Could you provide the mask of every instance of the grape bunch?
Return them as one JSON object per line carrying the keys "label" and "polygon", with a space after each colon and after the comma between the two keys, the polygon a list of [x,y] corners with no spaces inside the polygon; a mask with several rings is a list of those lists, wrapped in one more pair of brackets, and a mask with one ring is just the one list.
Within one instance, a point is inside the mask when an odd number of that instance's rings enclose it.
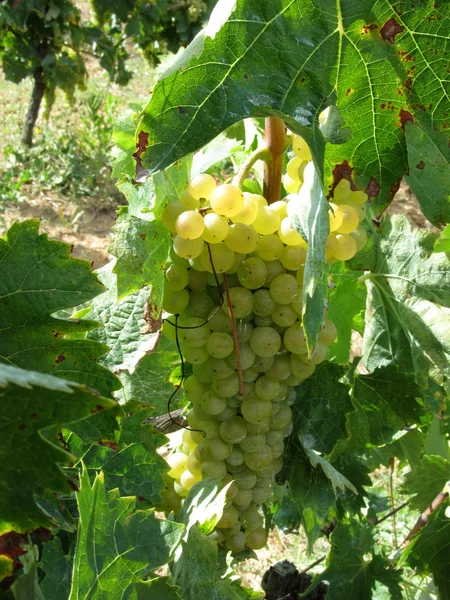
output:
{"label": "grape bunch", "polygon": [[[301,320],[303,272],[308,245],[290,223],[290,204],[298,202],[301,195],[291,193],[285,200],[268,205],[263,195],[244,192],[234,185],[227,183],[217,185],[215,179],[206,173],[195,176],[176,203],[167,204],[162,215],[164,225],[174,236],[165,276],[163,306],[166,316],[162,333],[180,343],[184,360],[192,365],[192,374],[184,381],[183,392],[192,407],[186,415],[190,430],[184,430],[180,447],[166,459],[170,465],[168,490],[163,493],[164,510],[177,512],[192,486],[204,477],[218,478],[227,489],[227,503],[213,537],[235,553],[245,548],[260,549],[266,544],[267,538],[260,506],[269,500],[275,476],[281,469],[285,437],[290,434],[292,426],[291,406],[295,399],[295,388],[314,372],[316,365],[325,359],[328,347],[336,338],[336,327],[326,319],[315,348],[309,357]],[[287,174],[293,181],[298,177],[300,192],[303,171],[311,157],[306,142],[294,135],[293,149],[296,156],[289,162]],[[350,221],[346,231],[353,230],[355,212],[334,204],[330,210],[330,224],[340,213],[342,223]]]}

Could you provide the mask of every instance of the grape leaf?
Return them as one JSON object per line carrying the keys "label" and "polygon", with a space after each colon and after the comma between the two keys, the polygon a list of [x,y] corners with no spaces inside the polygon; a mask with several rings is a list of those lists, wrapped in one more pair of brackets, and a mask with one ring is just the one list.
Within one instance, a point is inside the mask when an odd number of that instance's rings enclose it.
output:
{"label": "grape leaf", "polygon": [[206,478],[194,485],[190,491],[179,514],[178,520],[185,524],[187,533],[194,524],[198,524],[199,532],[206,535],[211,534],[222,515],[224,507],[227,501],[226,494],[229,484],[219,491],[219,480]]}
{"label": "grape leaf", "polygon": [[401,577],[401,572],[389,569],[390,564],[375,544],[374,536],[376,532],[369,525],[360,523],[353,519],[345,519],[336,526],[331,536],[331,549],[327,558],[326,568],[313,582],[314,587],[322,581],[328,581],[330,585],[327,594],[327,600],[346,600],[350,598],[362,598],[369,600],[373,597],[372,591],[378,580],[389,589],[391,600],[402,600]]}
{"label": "grape leaf", "polygon": [[184,526],[176,523],[155,518],[153,510],[136,510],[136,499],[132,497],[120,497],[117,490],[106,492],[102,474],[98,475],[91,488],[88,473],[84,469],[81,475],[81,485],[77,497],[81,523],[84,525],[79,528],[74,560],[73,579],[69,600],[85,600],[91,596],[99,600],[121,600],[125,597],[134,600],[138,599],[136,584],[140,583],[147,574],[168,562],[180,540]]}
{"label": "grape leaf", "polygon": [[340,145],[328,145],[326,153],[327,182],[331,184],[333,170],[345,162],[355,170],[357,187],[364,187],[371,181],[369,189],[373,197],[380,191],[373,205],[377,215],[392,196],[407,164],[403,126],[407,120],[433,125],[436,130],[445,130],[448,92],[445,87],[447,62],[444,58],[446,39],[441,32],[446,31],[450,8],[448,4],[424,0],[413,6],[406,0],[372,2],[364,0],[356,4],[351,0],[341,0],[337,3],[326,0],[272,0],[262,3],[257,0],[237,0],[235,6],[222,0],[211,18],[211,29],[194,41],[182,58],[156,86],[137,129],[142,141],[140,157],[144,168],[157,171],[202,146],[232,124],[246,117],[278,116],[284,119],[291,130],[304,136],[310,144],[318,165],[322,164],[323,137],[318,128],[318,115],[328,105],[335,104],[351,134],[349,141]]}
{"label": "grape leaf", "polygon": [[164,435],[154,430],[152,426],[143,423],[150,413],[148,405],[141,405],[135,402],[127,402],[126,407],[126,417],[122,418],[120,424],[121,428],[115,443],[107,446],[90,446],[84,443],[77,436],[71,435],[67,440],[70,451],[82,461],[92,480],[97,473],[103,472],[105,485],[108,490],[118,488],[121,496],[138,496],[151,502],[156,505],[162,501],[160,494],[166,487],[162,477],[170,468],[161,456],[155,450],[167,441]]}
{"label": "grape leaf", "polygon": [[11,530],[19,532],[31,531],[41,526],[49,527],[52,521],[40,510],[35,499],[42,497],[56,500],[55,494],[72,494],[72,484],[59,466],[72,462],[73,457],[59,446],[56,435],[61,426],[88,417],[91,413],[117,405],[115,401],[101,397],[90,388],[49,375],[23,370],[13,366],[0,364],[0,403],[3,434],[0,439],[0,452],[2,467],[2,477],[0,481],[0,535]]}
{"label": "grape leaf", "polygon": [[46,600],[65,600],[69,597],[72,574],[72,569],[73,555],[64,553],[60,538],[56,535],[53,539],[43,545],[40,567],[44,572],[45,576],[40,585]]}
{"label": "grape leaf", "polygon": [[127,110],[114,121],[113,128],[113,134],[112,138],[115,145],[112,150],[112,163],[113,169],[111,174],[113,178],[121,178],[124,174],[133,177],[135,172],[135,160],[131,157],[136,150],[135,130],[136,126],[133,118],[136,112],[132,110]]}
{"label": "grape leaf", "polygon": [[445,136],[441,138],[420,128],[411,122],[407,122],[405,128],[408,153],[409,175],[404,178],[418,199],[423,213],[430,222],[439,227],[450,221],[450,153]]}
{"label": "grape leaf", "polygon": [[322,470],[331,483],[334,492],[337,497],[340,494],[345,494],[347,488],[348,489],[357,495],[357,491],[355,487],[346,477],[330,464],[330,462],[310,449],[305,449],[305,452],[313,466],[316,467],[320,466]]}
{"label": "grape leaf", "polygon": [[68,339],[68,336],[80,337],[99,325],[91,321],[57,319],[51,316],[55,312],[77,306],[102,293],[104,289],[90,270],[90,262],[72,258],[69,244],[56,241],[49,241],[46,234],[38,235],[39,220],[31,220],[12,225],[4,237],[0,239],[0,333],[1,361],[19,367],[54,375],[91,386],[104,395],[109,395],[120,387],[120,382],[114,375],[97,363],[97,359],[108,351],[108,347],[93,340],[77,339]]}
{"label": "grape leaf", "polygon": [[439,252],[450,252],[450,225],[447,226],[440,235],[440,237],[436,240],[434,248],[434,252],[438,253]]}
{"label": "grape leaf", "polygon": [[137,600],[183,600],[178,593],[179,588],[169,583],[170,579],[167,577],[158,577],[148,581],[140,582],[136,585],[137,597],[136,595]]}
{"label": "grape leaf", "polygon": [[46,600],[38,584],[38,562],[39,552],[37,546],[29,546],[25,555],[18,557],[23,566],[23,570],[21,576],[13,583],[12,588],[15,600]]}
{"label": "grape leaf", "polygon": [[412,231],[404,216],[395,216],[382,222],[375,250],[375,263],[366,283],[368,293],[363,346],[363,360],[370,372],[382,366],[397,364],[404,373],[415,373],[417,382],[427,388],[428,375],[440,384],[449,365],[450,349],[450,314],[446,309],[450,307],[450,261],[444,253],[432,254],[436,236],[428,232]]}
{"label": "grape leaf", "polygon": [[428,517],[427,524],[407,547],[403,554],[403,560],[406,559],[409,566],[418,572],[426,575],[431,572],[438,588],[442,599],[450,597],[450,580],[448,576],[448,557],[450,553],[450,519],[446,514],[446,509],[448,509],[448,503],[443,505]]}
{"label": "grape leaf", "polygon": [[450,478],[450,465],[448,461],[439,456],[424,455],[420,464],[414,466],[406,476],[404,486],[405,492],[411,496],[409,502],[411,507],[423,511],[430,506],[433,501],[445,487]]}

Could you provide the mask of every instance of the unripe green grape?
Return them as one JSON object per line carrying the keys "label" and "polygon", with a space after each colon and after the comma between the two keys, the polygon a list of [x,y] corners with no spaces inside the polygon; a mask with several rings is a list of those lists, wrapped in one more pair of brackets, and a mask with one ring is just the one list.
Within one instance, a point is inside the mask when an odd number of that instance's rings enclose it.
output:
{"label": "unripe green grape", "polygon": [[286,379],[291,374],[290,359],[290,354],[285,353],[275,356],[274,362],[271,368],[267,372],[267,376],[275,380],[280,382]]}
{"label": "unripe green grape", "polygon": [[191,240],[184,239],[178,235],[176,235],[173,241],[173,247],[177,255],[185,259],[194,259],[199,256],[202,252],[204,248],[204,244],[203,239],[199,238]]}
{"label": "unripe green grape", "polygon": [[270,369],[274,363],[275,359],[275,355],[270,355],[272,356],[262,357],[258,357],[256,361],[255,360],[254,368],[256,368],[260,373],[264,373]]}
{"label": "unripe green grape", "polygon": [[233,397],[227,398],[227,403],[228,407],[235,409],[239,408],[242,400],[236,396],[237,397]]}
{"label": "unripe green grape", "polygon": [[212,387],[213,392],[217,395],[224,398],[230,398],[238,393],[239,385],[239,379],[236,373],[234,373],[228,377],[224,379],[217,379],[213,380]]}
{"label": "unripe green grape", "polygon": [[358,227],[359,221],[358,215],[355,209],[351,206],[347,204],[341,204],[339,207],[342,213],[343,217],[342,223],[336,231],[340,234],[348,234],[355,230]]}
{"label": "unripe green grape", "polygon": [[241,552],[245,548],[246,540],[245,535],[241,532],[237,532],[227,537],[225,542],[227,549],[234,553]]}
{"label": "unripe green grape", "polygon": [[209,356],[205,346],[193,347],[187,344],[183,344],[183,356],[186,361],[192,364],[201,364],[205,363]]}
{"label": "unripe green grape", "polygon": [[272,234],[276,232],[280,224],[281,220],[277,211],[272,209],[271,206],[263,206],[259,208],[259,209],[255,220],[252,225],[257,232],[262,235],[267,235]]}
{"label": "unripe green grape", "polygon": [[292,149],[295,155],[300,158],[304,161],[312,161],[312,156],[308,145],[306,142],[301,136],[294,134],[292,144]]}
{"label": "unripe green grape", "polygon": [[272,234],[262,236],[259,240],[256,250],[259,257],[265,261],[272,261],[276,260],[280,258],[283,252],[284,248],[283,242],[279,239],[277,235]]}
{"label": "unripe green grape", "polygon": [[244,370],[242,373],[242,375],[244,383],[247,382],[254,382],[257,378],[260,372],[253,367],[252,368]]}
{"label": "unripe green grape", "polygon": [[240,449],[244,452],[258,452],[265,444],[265,435],[261,434],[247,434],[246,438],[241,441],[239,445]]}
{"label": "unripe green grape", "polygon": [[226,399],[220,397],[215,394],[212,390],[209,390],[202,395],[200,405],[204,412],[208,415],[214,416],[220,414],[227,407]]}
{"label": "unripe green grape", "polygon": [[227,469],[226,465],[224,461],[218,461],[208,460],[201,463],[201,471],[203,478],[207,477],[221,479],[227,474]]}
{"label": "unripe green grape", "polygon": [[248,289],[257,289],[263,286],[267,277],[267,270],[264,261],[256,257],[249,257],[242,262],[237,272],[239,283],[244,287]]}
{"label": "unripe green grape", "polygon": [[238,416],[236,416],[231,419],[220,424],[220,436],[226,443],[231,444],[239,444],[247,435],[247,429],[246,424],[243,418]]}
{"label": "unripe green grape", "polygon": [[273,299],[269,291],[264,289],[258,289],[253,295],[253,312],[258,316],[269,316],[273,311],[276,307],[276,303]]}
{"label": "unripe green grape", "polygon": [[188,189],[190,195],[194,198],[200,200],[202,199],[209,200],[213,191],[216,189],[216,182],[213,177],[207,174],[198,174],[190,181]]}
{"label": "unripe green grape", "polygon": [[284,431],[282,430],[270,430],[266,435],[266,443],[271,447],[283,441],[284,437]]}
{"label": "unripe green grape", "polygon": [[193,370],[193,374],[203,383],[204,383],[208,384],[212,382],[212,378],[205,370],[204,366],[202,365],[193,365],[192,370]]}
{"label": "unripe green grape", "polygon": [[209,357],[204,366],[206,373],[214,379],[225,379],[231,376],[235,372],[228,364],[225,359],[216,358],[209,356]]}
{"label": "unripe green grape", "polygon": [[190,265],[189,264],[189,260],[179,257],[176,253],[172,245],[169,250],[169,261],[174,264],[176,264],[185,268],[188,269]]}
{"label": "unripe green grape", "polygon": [[271,379],[265,375],[264,375],[258,379],[255,384],[255,393],[259,399],[268,401],[272,400],[276,397],[279,392],[280,388],[279,382]]}
{"label": "unripe green grape", "polygon": [[[189,453],[193,452],[193,451],[197,445],[197,443],[192,437],[192,432],[189,430],[184,429],[186,430],[183,431],[182,438],[183,446],[185,446]],[[189,464],[188,467],[189,469]]]}
{"label": "unripe green grape", "polygon": [[[252,367],[255,361],[256,357],[254,353],[247,344],[243,344],[245,345],[240,346],[240,364],[243,371]],[[234,351],[227,359],[228,364],[233,368],[237,370],[237,357]],[[235,394],[238,392],[236,390]],[[234,395],[233,393],[229,395]]]}
{"label": "unripe green grape", "polygon": [[366,231],[363,227],[359,227],[350,233],[351,237],[355,240],[357,247],[357,252],[358,252],[364,248],[367,242],[367,235]]}
{"label": "unripe green grape", "polygon": [[284,247],[280,260],[281,264],[287,269],[297,271],[301,266],[305,264],[307,255],[307,250],[304,246],[300,245],[294,246],[288,246]]}
{"label": "unripe green grape", "polygon": [[286,270],[278,259],[273,261],[267,261],[266,263],[267,275],[267,279],[264,287],[269,288],[273,280],[278,276],[282,274],[286,273]]}
{"label": "unripe green grape", "polygon": [[239,466],[243,464],[244,462],[244,454],[242,450],[237,446],[233,446],[232,452],[230,454],[226,459],[226,463],[232,466]]}
{"label": "unripe green grape", "polygon": [[365,204],[361,205],[359,205],[355,203],[349,201],[346,205],[351,207],[354,209],[358,216],[359,222],[361,222],[366,218],[367,214],[367,207]]}
{"label": "unripe green grape", "polygon": [[304,241],[300,234],[292,225],[289,217],[285,217],[281,222],[278,230],[278,234],[281,241],[285,244],[289,246],[294,246],[303,245]]}
{"label": "unripe green grape", "polygon": [[224,241],[226,246],[235,252],[246,254],[253,252],[257,245],[259,237],[251,226],[241,223],[237,223],[230,226],[228,234]]}
{"label": "unripe green grape", "polygon": [[368,198],[367,194],[362,191],[358,190],[356,191],[350,191],[348,198],[350,202],[358,205],[362,205],[366,202],[367,202]]}
{"label": "unripe green grape", "polygon": [[270,402],[257,399],[258,400],[244,400],[241,405],[241,413],[244,418],[247,422],[256,424],[267,420],[271,416],[272,410],[272,405]]}
{"label": "unripe green grape", "polygon": [[270,286],[270,292],[275,301],[279,304],[289,304],[298,296],[299,286],[295,277],[287,273],[278,276],[273,280]]}
{"label": "unripe green grape", "polygon": [[344,216],[339,206],[334,203],[330,203],[329,206],[330,208],[328,212],[329,214],[329,222],[330,232],[333,232],[339,229],[342,224]]}
{"label": "unripe green grape", "polygon": [[271,316],[259,316],[255,315],[253,319],[253,323],[258,327],[270,327],[273,325],[273,321]]}
{"label": "unripe green grape", "polygon": [[189,427],[196,430],[200,428],[198,426],[201,420],[197,415],[193,408],[187,412],[186,416]]}
{"label": "unripe green grape", "polygon": [[334,259],[334,254],[338,245],[335,234],[331,234],[327,236],[326,247],[326,258],[327,260],[332,259]]}
{"label": "unripe green grape", "polygon": [[323,344],[327,345],[331,345],[335,340],[337,336],[337,331],[336,327],[332,321],[326,320],[319,335],[319,339]]}
{"label": "unripe green grape", "polygon": [[171,315],[165,319],[163,324],[162,331],[165,336],[170,340],[172,341],[176,341],[176,328],[174,324],[175,322],[175,316]]}
{"label": "unripe green grape", "polygon": [[[199,430],[198,434],[199,433],[202,437],[199,443],[206,440],[215,438],[219,436],[219,429],[220,425],[213,417],[201,419],[197,422],[197,427],[195,428]],[[203,432],[206,435],[203,438]]]}
{"label": "unripe green grape", "polygon": [[177,494],[181,497],[186,497],[188,494],[188,490],[184,489],[179,482],[175,481],[174,484],[174,489]]}
{"label": "unripe green grape", "polygon": [[210,203],[214,212],[222,216],[230,218],[240,213],[244,206],[244,199],[242,191],[237,187],[231,184],[223,184],[215,188],[210,197]]}
{"label": "unripe green grape", "polygon": [[278,443],[270,445],[272,452],[273,458],[274,460],[282,456],[284,452],[285,446],[283,442],[283,441],[278,442]]}
{"label": "unripe green grape", "polygon": [[237,272],[240,266],[245,259],[246,255],[241,253],[235,252],[235,256],[233,264],[227,272],[228,282],[229,287],[233,287],[238,285]]}
{"label": "unripe green grape", "polygon": [[193,291],[201,291],[205,290],[207,283],[207,277],[206,272],[199,272],[194,269],[190,268],[188,271],[188,287]]}
{"label": "unripe green grape", "polygon": [[273,460],[272,452],[270,446],[265,445],[256,452],[244,452],[244,460],[247,467],[253,471],[257,472],[261,469],[268,467],[272,464]]}
{"label": "unripe green grape", "polygon": [[228,528],[233,526],[238,520],[239,514],[237,509],[232,505],[228,506],[225,506],[223,510],[222,516],[218,522],[216,527],[223,528]]}
{"label": "unripe green grape", "polygon": [[334,252],[334,257],[339,260],[346,261],[351,259],[356,254],[357,250],[357,244],[355,240],[351,235],[345,234],[337,234],[336,237],[337,246]]}
{"label": "unripe green grape", "polygon": [[189,327],[189,329],[180,328],[179,333],[179,338],[185,343],[192,347],[199,347],[205,345],[210,335],[210,329],[203,318],[197,317],[188,317],[179,320],[181,327]]}
{"label": "unripe green grape", "polygon": [[272,491],[270,486],[265,487],[261,486],[255,486],[252,490],[252,502],[259,505],[264,503],[268,501],[271,497]]}
{"label": "unripe green grape", "polygon": [[275,398],[273,399],[273,403],[277,403],[282,401],[287,397],[289,389],[290,389],[288,385],[282,381],[279,382],[280,387],[279,392]]}
{"label": "unripe green grape", "polygon": [[188,457],[187,466],[190,472],[194,474],[194,475],[201,476],[201,464],[202,464],[196,457],[193,451],[189,455]]}
{"label": "unripe green grape", "polygon": [[342,202],[349,198],[351,193],[350,182],[346,179],[341,179],[334,189],[333,198],[336,203]]}
{"label": "unripe green grape", "polygon": [[164,503],[167,507],[167,512],[171,512],[173,511],[176,515],[180,510],[182,505],[181,503],[182,501],[180,496],[176,492],[173,488],[168,490],[161,493],[161,497],[163,498]]}
{"label": "unripe green grape", "polygon": [[208,353],[212,356],[218,358],[225,358],[230,355],[234,348],[234,343],[233,339],[229,334],[225,333],[216,332],[212,332],[207,339],[206,346]]}
{"label": "unripe green grape", "polygon": [[229,230],[228,222],[226,218],[211,212],[212,213],[207,213],[204,217],[204,230],[202,234],[202,238],[207,242],[213,244],[221,242],[225,239],[228,234]]}
{"label": "unripe green grape", "polygon": [[200,421],[206,421],[211,419],[212,417],[206,413],[204,411],[201,406],[201,401],[199,401],[194,404],[192,409]]}
{"label": "unripe green grape", "polygon": [[226,537],[227,537],[223,531],[217,529],[207,536],[207,539],[209,539],[217,543],[218,544],[220,544],[225,541]]}
{"label": "unripe green grape", "polygon": [[270,425],[268,420],[264,420],[258,423],[253,423],[247,422],[247,428],[248,434],[253,435],[257,435],[266,434],[270,429]]}
{"label": "unripe green grape", "polygon": [[[237,484],[240,489],[251,489],[256,484],[257,480],[256,474],[246,467],[244,469],[235,474],[235,480]],[[245,452],[244,454],[244,460],[245,458]]]}
{"label": "unripe green grape", "polygon": [[179,202],[184,206],[186,210],[195,210],[199,208],[200,208],[200,201],[192,196],[190,194],[188,188],[181,193],[181,194],[179,198]]}
{"label": "unripe green grape", "polygon": [[185,489],[189,491],[193,486],[201,480],[201,474],[199,475],[195,475],[188,470],[187,470],[182,473],[182,474],[180,478],[180,485]]}
{"label": "unripe green grape", "polygon": [[225,442],[221,437],[217,437],[209,440],[208,439],[206,444],[208,453],[212,460],[216,460],[221,461],[225,460],[230,454],[232,450],[232,444]]}
{"label": "unripe green grape", "polygon": [[189,260],[190,267],[194,270],[198,272],[205,273],[206,275],[206,270],[203,265],[201,261],[201,257],[197,256],[196,258],[190,259]]}
{"label": "unripe green grape", "polygon": [[243,511],[239,517],[239,521],[240,521],[245,530],[250,531],[263,527],[264,520],[262,516],[258,511],[258,507],[254,504],[252,504],[244,511]]}
{"label": "unripe green grape", "polygon": [[237,415],[237,407],[233,407],[227,404],[227,407],[225,408],[223,412],[218,415],[215,416],[215,419],[221,423],[222,422],[227,421],[231,419],[235,416]]}
{"label": "unripe green grape", "polygon": [[201,254],[201,260],[204,267],[209,273],[213,273],[213,266],[216,273],[222,273],[227,272],[234,262],[234,252],[227,247],[223,242],[220,242],[209,246],[205,246]]}
{"label": "unripe green grape", "polygon": [[269,327],[256,327],[252,332],[249,342],[249,346],[256,355],[264,358],[274,356],[279,350],[281,346],[281,339],[279,334],[273,329]]}
{"label": "unripe green grape", "polygon": [[327,347],[322,341],[318,341],[314,349],[309,358],[306,356],[304,359],[304,355],[300,355],[303,360],[309,364],[317,365],[324,361],[326,357],[327,351]]}
{"label": "unripe green grape", "polygon": [[[253,309],[253,296],[251,292],[245,288],[241,287],[233,287],[229,289],[230,299],[234,317],[240,319],[245,317],[251,313]],[[222,308],[224,312],[228,313],[228,300],[226,297]]]}
{"label": "unripe green grape", "polygon": [[186,209],[182,204],[176,203],[168,203],[164,208],[161,216],[162,222],[165,228],[169,231],[174,234],[176,233],[176,229],[175,224],[178,218]]}
{"label": "unripe green grape", "polygon": [[[204,394],[207,388],[204,383],[199,380],[197,376],[191,375],[184,381],[183,388],[185,396],[192,402],[196,402],[194,400]],[[188,434],[190,432],[187,431],[183,432],[183,441],[184,439],[184,434]]]}
{"label": "unripe green grape", "polygon": [[168,289],[172,291],[178,291],[184,289],[188,284],[188,270],[180,265],[172,264],[166,269],[165,275],[165,289]]}
{"label": "unripe green grape", "polygon": [[244,200],[244,204],[242,210],[236,215],[230,218],[235,223],[243,223],[247,225],[251,225],[254,221],[256,217],[258,211],[259,205],[258,201],[254,199],[254,194],[243,192]]}
{"label": "unripe green grape", "polygon": [[290,305],[294,310],[297,314],[297,315],[301,317],[302,316],[303,308],[303,291],[300,287],[299,292],[297,298],[296,298],[292,301]]}
{"label": "unripe green grape", "polygon": [[284,381],[290,386],[295,387],[299,385],[303,382],[305,378],[300,378],[296,377],[293,373]]}
{"label": "unripe green grape", "polygon": [[283,341],[285,346],[288,351],[294,354],[301,354],[305,352],[307,348],[307,344],[303,329],[301,323],[297,321],[286,330],[284,334]]}
{"label": "unripe green grape", "polygon": [[[209,315],[208,320],[208,324],[212,331],[216,331],[226,333],[232,333],[232,327],[231,320],[228,314],[220,310],[217,310],[217,306]],[[212,317],[211,315],[214,313]]]}
{"label": "unripe green grape", "polygon": [[206,320],[211,311],[214,306],[214,302],[213,301],[206,291],[200,291],[196,292],[191,292],[189,295],[189,302],[185,312],[186,312],[187,317],[196,318],[202,319],[202,320],[206,327],[210,328],[209,323],[205,323]]}
{"label": "unripe green grape", "polygon": [[174,479],[178,479],[185,470],[186,470],[188,457],[184,454],[180,452],[175,452],[167,457],[166,461],[171,468],[168,472],[169,476]]}
{"label": "unripe green grape", "polygon": [[275,309],[271,314],[274,323],[282,327],[288,327],[296,321],[298,317],[297,313],[292,306],[292,304],[278,304]]}
{"label": "unripe green grape", "polygon": [[276,414],[272,416],[270,420],[271,428],[275,430],[282,430],[292,422],[292,411],[289,405],[285,403],[279,403],[280,408]]}
{"label": "unripe green grape", "polygon": [[189,293],[185,290],[174,291],[166,289],[164,292],[162,306],[163,310],[169,313],[174,314],[179,314],[183,313],[188,305],[189,301]]}
{"label": "unripe green grape", "polygon": [[284,174],[282,179],[283,185],[285,189],[288,194],[297,194],[302,184],[301,180],[296,180],[292,179],[287,173],[285,174]]}
{"label": "unripe green grape", "polygon": [[233,503],[240,511],[241,507],[246,507],[251,503],[252,499],[252,490],[250,489],[239,489],[238,493],[236,495],[233,500]]}
{"label": "unripe green grape", "polygon": [[307,163],[308,162],[300,157],[296,156],[291,159],[288,163],[286,167],[286,172],[289,177],[294,181],[299,182],[303,182],[303,175],[304,169]]}
{"label": "unripe green grape", "polygon": [[202,215],[194,210],[195,211],[185,211],[179,215],[175,224],[176,232],[181,238],[189,240],[200,238],[204,229],[204,221]]}
{"label": "unripe green grape", "polygon": [[230,484],[226,492],[226,497],[227,501],[232,501],[234,497],[235,497],[239,490],[239,489],[231,474],[227,473],[227,475],[223,478],[221,482],[220,489],[222,489],[229,484]]}

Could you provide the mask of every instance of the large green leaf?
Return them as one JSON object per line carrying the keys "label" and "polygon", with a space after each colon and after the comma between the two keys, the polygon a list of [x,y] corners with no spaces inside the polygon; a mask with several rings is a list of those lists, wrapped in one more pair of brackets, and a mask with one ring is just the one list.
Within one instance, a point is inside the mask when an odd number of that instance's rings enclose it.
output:
{"label": "large green leaf", "polygon": [[91,488],[88,473],[84,470],[81,476],[81,486],[78,495],[78,505],[81,525],[79,529],[74,561],[73,579],[69,600],[108,600],[139,599],[137,586],[148,573],[155,570],[168,562],[180,540],[184,526],[176,523],[156,518],[152,510],[136,510],[136,499],[132,497],[120,497],[117,490],[106,492],[102,474],[98,475]]}
{"label": "large green leaf", "polygon": [[31,531],[41,526],[50,527],[52,521],[40,509],[36,502],[40,497],[57,500],[56,494],[72,494],[73,484],[59,466],[73,462],[73,457],[60,446],[57,440],[57,432],[62,426],[87,417],[91,414],[116,405],[115,401],[101,397],[93,389],[55,377],[0,364],[0,404],[2,431],[0,438],[0,461],[2,465],[2,476],[0,482],[0,534],[13,530],[20,532]]}
{"label": "large green leaf", "polygon": [[272,0],[262,3],[258,0],[237,0],[236,4],[221,0],[213,14],[209,26],[156,86],[139,125],[143,166],[153,171],[163,168],[187,153],[199,148],[227,127],[245,117],[278,116],[284,118],[289,127],[307,138],[320,165],[323,139],[318,127],[318,115],[327,105],[336,104],[346,124],[351,130],[351,139],[340,146],[328,146],[326,156],[327,180],[330,184],[332,170],[346,161],[355,171],[357,185],[364,187],[371,181],[370,191],[372,196],[381,191],[374,205],[377,214],[392,195],[407,166],[403,123],[412,119],[442,130],[446,127],[446,108],[448,102],[445,50],[449,4],[423,0],[413,5],[407,0],[381,1],[363,0],[355,4],[354,0]]}
{"label": "large green leaf", "polygon": [[440,384],[449,365],[450,349],[450,299],[450,259],[443,253],[432,254],[436,236],[428,232],[412,231],[405,217],[397,216],[391,219],[387,218],[383,220],[375,249],[374,262],[366,282],[368,294],[363,349],[363,360],[370,372],[382,366],[396,364],[404,373],[415,373],[417,382],[426,388],[429,375]]}
{"label": "large green leaf", "polygon": [[45,600],[66,600],[69,596],[72,576],[73,558],[72,554],[65,554],[62,547],[61,540],[57,535],[50,541],[45,543],[43,547],[40,567],[46,575],[40,585],[44,594]]}
{"label": "large green leaf", "polygon": [[443,491],[446,485],[450,480],[450,465],[447,460],[439,456],[424,455],[421,464],[413,467],[410,472],[406,475],[404,487],[406,492],[411,496],[410,501],[411,507],[423,511],[430,506],[439,493]]}
{"label": "large green leaf", "polygon": [[97,359],[108,351],[107,347],[93,340],[70,339],[66,336],[80,337],[99,325],[91,321],[64,320],[51,317],[55,312],[72,308],[93,298],[103,292],[104,288],[92,273],[89,262],[70,257],[71,248],[69,244],[56,241],[49,241],[46,234],[38,235],[39,220],[32,220],[14,224],[0,242],[0,335],[1,361],[19,367],[50,374],[84,384],[96,389],[103,395],[109,395],[120,386],[118,378],[97,363]]}

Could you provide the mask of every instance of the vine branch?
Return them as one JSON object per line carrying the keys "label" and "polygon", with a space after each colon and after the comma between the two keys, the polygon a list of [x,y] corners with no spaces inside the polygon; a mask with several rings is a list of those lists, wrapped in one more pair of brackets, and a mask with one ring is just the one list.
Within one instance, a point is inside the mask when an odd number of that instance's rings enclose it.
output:
{"label": "vine branch", "polygon": [[270,153],[270,160],[266,161],[264,175],[264,195],[269,205],[280,200],[282,174],[284,158],[284,153],[286,149],[286,130],[284,122],[280,119],[276,117],[270,117],[265,119],[265,133],[264,137],[266,146]]}
{"label": "vine branch", "polygon": [[441,492],[432,502],[429,506],[420,516],[400,547],[401,550],[405,549],[419,531],[424,528],[428,521],[428,517],[440,507],[443,503],[447,501],[449,494],[448,492]]}

